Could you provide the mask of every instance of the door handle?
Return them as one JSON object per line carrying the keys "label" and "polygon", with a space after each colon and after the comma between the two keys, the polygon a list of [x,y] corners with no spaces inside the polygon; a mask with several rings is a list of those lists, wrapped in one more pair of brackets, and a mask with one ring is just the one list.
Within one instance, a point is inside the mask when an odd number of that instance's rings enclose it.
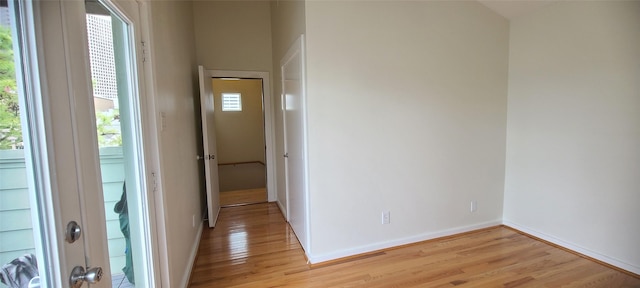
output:
{"label": "door handle", "polygon": [[103,271],[101,267],[88,268],[86,271],[82,266],[76,266],[72,271],[69,279],[69,283],[71,288],[80,288],[84,281],[91,284],[95,284],[101,280],[103,275]]}
{"label": "door handle", "polygon": [[288,153],[286,153],[282,156],[285,158],[288,158],[288,156],[289,158]]}
{"label": "door handle", "polygon": [[197,160],[211,160],[215,159],[215,155],[211,154],[209,154],[207,155],[202,156],[198,155],[196,157]]}

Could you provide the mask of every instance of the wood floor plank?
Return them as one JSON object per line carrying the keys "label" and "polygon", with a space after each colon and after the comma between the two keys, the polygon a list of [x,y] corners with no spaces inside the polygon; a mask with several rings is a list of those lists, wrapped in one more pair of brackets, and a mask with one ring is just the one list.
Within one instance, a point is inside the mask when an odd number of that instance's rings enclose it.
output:
{"label": "wood floor plank", "polygon": [[273,202],[252,205],[222,208],[215,230],[207,229],[203,233],[190,284],[192,288],[213,287],[535,287],[640,287],[640,279],[618,271],[503,227],[495,227],[457,236],[419,243],[316,265],[307,264],[304,253],[293,232]]}
{"label": "wood floor plank", "polygon": [[226,191],[220,192],[220,202],[222,207],[241,205],[260,203],[267,202],[267,193],[266,188],[258,188],[254,189],[238,190],[230,191]]}

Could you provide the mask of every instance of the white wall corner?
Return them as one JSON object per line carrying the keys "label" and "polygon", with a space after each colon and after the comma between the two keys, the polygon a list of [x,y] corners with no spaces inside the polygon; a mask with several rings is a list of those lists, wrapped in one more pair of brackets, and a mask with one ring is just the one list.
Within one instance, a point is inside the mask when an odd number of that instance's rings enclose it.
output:
{"label": "white wall corner", "polygon": [[380,242],[361,246],[320,255],[313,255],[305,251],[310,263],[313,264],[334,260],[341,258],[377,251],[403,245],[416,243],[434,239],[453,235],[472,231],[501,225],[502,221],[498,219],[490,221],[484,222],[471,225],[463,226],[425,233],[409,237]]}
{"label": "white wall corner", "polygon": [[509,220],[503,219],[503,225],[504,225],[539,238],[575,252],[576,252],[595,259],[636,274],[640,274],[640,266],[635,265],[594,251],[545,233],[517,224]]}

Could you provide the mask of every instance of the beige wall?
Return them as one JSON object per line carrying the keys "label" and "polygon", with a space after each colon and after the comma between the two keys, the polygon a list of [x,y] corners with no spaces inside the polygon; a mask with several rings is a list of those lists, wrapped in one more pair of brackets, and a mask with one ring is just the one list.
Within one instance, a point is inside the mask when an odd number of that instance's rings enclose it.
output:
{"label": "beige wall", "polygon": [[195,158],[201,145],[199,141],[196,118],[199,113],[197,93],[195,89],[197,76],[193,28],[191,2],[181,1],[150,1],[151,33],[151,62],[155,88],[153,96],[158,114],[165,114],[165,127],[160,131],[159,148],[162,181],[161,185],[165,214],[160,216],[163,220],[166,235],[166,243],[161,243],[161,250],[167,249],[168,257],[168,271],[162,271],[163,287],[186,287],[192,262],[194,249],[197,249],[199,225],[192,226],[192,217],[202,220],[201,209],[201,172]]}
{"label": "beige wall", "polygon": [[[215,110],[214,117],[218,159],[219,164],[257,161],[265,163],[264,123],[262,100],[262,80],[258,79],[226,80],[222,79],[212,79]],[[222,111],[221,93],[241,93],[242,111]]]}
{"label": "beige wall", "polygon": [[507,154],[504,205],[504,219],[505,223],[609,263],[640,274],[640,211],[637,206],[640,201],[640,3],[636,1],[563,1],[511,22],[510,45]]}
{"label": "beige wall", "polygon": [[[307,93],[311,247],[309,260],[316,262],[501,223],[504,176],[509,23],[478,2],[444,1],[311,1],[306,3],[307,58]],[[391,211],[391,225],[381,225],[381,212]],[[478,200],[478,211],[471,214],[469,207],[472,200]]]}
{"label": "beige wall", "polygon": [[203,65],[206,69],[227,70],[271,71],[272,67],[270,5],[268,1],[193,1],[193,10],[197,57],[198,64]]}
{"label": "beige wall", "polygon": [[[284,141],[282,110],[281,111],[282,103],[280,96],[282,92],[282,88],[280,70],[280,62],[289,48],[300,35],[305,33],[306,28],[305,17],[305,1],[271,1],[271,13],[273,70],[272,74],[274,95],[273,99],[275,109],[276,155],[284,155]],[[281,157],[277,157],[277,200],[282,212],[286,211],[286,191],[284,171],[284,159]]]}

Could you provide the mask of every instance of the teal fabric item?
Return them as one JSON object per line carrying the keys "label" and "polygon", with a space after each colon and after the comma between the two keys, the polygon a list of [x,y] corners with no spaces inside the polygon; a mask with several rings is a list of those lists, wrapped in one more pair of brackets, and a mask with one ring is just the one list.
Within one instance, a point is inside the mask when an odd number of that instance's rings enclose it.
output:
{"label": "teal fabric item", "polygon": [[115,204],[114,211],[119,214],[120,229],[123,234],[125,238],[125,243],[126,247],[125,252],[125,265],[122,269],[127,279],[131,284],[135,284],[134,271],[132,259],[131,243],[130,236],[130,229],[128,211],[128,207],[126,199],[126,182],[123,185],[123,192],[120,200]]}
{"label": "teal fabric item", "polygon": [[122,232],[125,237],[126,246],[125,255],[126,262],[125,263],[125,267],[121,268],[130,283],[135,284],[134,276],[134,272],[132,260],[131,245],[129,226],[129,220],[128,213],[119,214],[120,228]]}

